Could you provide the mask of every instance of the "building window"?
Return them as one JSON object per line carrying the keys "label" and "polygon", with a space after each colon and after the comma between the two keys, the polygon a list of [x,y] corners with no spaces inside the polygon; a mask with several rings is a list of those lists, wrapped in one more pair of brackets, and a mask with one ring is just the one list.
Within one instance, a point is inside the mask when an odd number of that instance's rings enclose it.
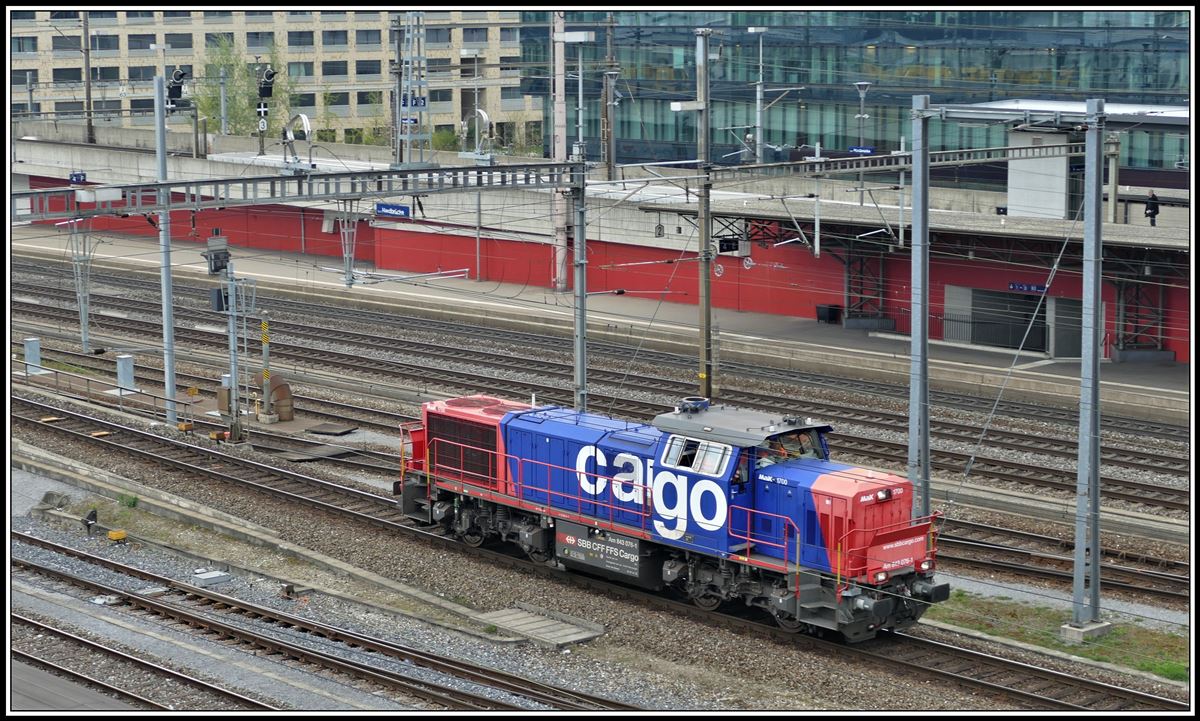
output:
{"label": "building window", "polygon": [[234,46],[234,32],[221,32],[217,33],[205,33],[205,48],[217,48],[221,47],[222,43],[227,43],[230,47]]}
{"label": "building window", "polygon": [[322,11],[321,14],[322,19],[327,18],[333,20],[343,20],[348,13],[341,11]]}
{"label": "building window", "polygon": [[429,90],[429,103],[449,102],[453,102],[453,90],[448,89]]}
{"label": "building window", "polygon": [[128,48],[130,51],[137,50],[151,50],[151,45],[156,42],[156,34],[132,34],[127,36]]}
{"label": "building window", "polygon": [[246,40],[247,48],[270,48],[274,43],[274,33],[271,31],[263,31],[259,32],[246,32]]}
{"label": "building window", "polygon": [[501,27],[500,30],[500,43],[508,43],[519,42],[519,28],[512,27],[512,28]]}
{"label": "building window", "polygon": [[53,68],[52,78],[54,82],[78,82],[82,80],[82,68]]}
{"label": "building window", "polygon": [[117,12],[113,11],[89,11],[88,16],[89,20],[115,20],[117,17]]}
{"label": "building window", "polygon": [[173,18],[183,18],[190,19],[191,15],[191,11],[164,11],[163,14],[164,19]]}
{"label": "building window", "polygon": [[122,110],[122,102],[119,98],[112,100],[93,100],[93,111],[98,113],[114,114]]}
{"label": "building window", "polygon": [[373,45],[381,45],[381,31],[378,29],[360,29],[356,31],[356,45],[360,46]]}
{"label": "building window", "polygon": [[91,67],[93,81],[120,81],[120,70],[119,66],[105,66],[103,67]]}
{"label": "building window", "polygon": [[143,111],[148,110],[154,110],[154,99],[152,98],[145,99],[139,98],[130,99],[130,109]]}
{"label": "building window", "polygon": [[515,86],[511,87],[501,87],[501,100],[518,100],[522,98],[523,94],[519,86]]}
{"label": "building window", "polygon": [[55,103],[55,110],[59,113],[78,113],[82,114],[84,104],[80,101],[64,101]]}
{"label": "building window", "polygon": [[290,104],[292,108],[301,107],[315,107],[315,93],[303,93],[301,94],[295,94],[290,97]]}
{"label": "building window", "polygon": [[288,47],[310,47],[314,45],[314,35],[313,31],[288,31]]}
{"label": "building window", "polygon": [[486,43],[488,39],[488,28],[469,28],[463,28],[463,43]]}
{"label": "building window", "polygon": [[290,16],[300,17],[305,16],[312,16],[312,11],[291,11],[287,13]]}
{"label": "building window", "polygon": [[169,45],[172,50],[185,49],[191,49],[193,46],[193,36],[189,33],[167,33],[165,36],[165,44]]}
{"label": "building window", "polygon": [[27,82],[38,83],[38,69],[30,69],[28,70],[10,70],[10,85],[25,85]]}
{"label": "building window", "polygon": [[151,80],[155,77],[156,71],[155,66],[130,66],[128,69],[128,77],[130,81],[146,81]]}
{"label": "building window", "polygon": [[314,74],[314,62],[289,62],[288,65],[287,75],[294,78],[303,77],[312,77]]}
{"label": "building window", "polygon": [[431,45],[438,44],[449,44],[451,41],[449,28],[428,28],[426,31],[426,43]]}
{"label": "building window", "polygon": [[356,74],[360,76],[367,75],[377,75],[381,74],[381,60],[358,60],[356,63]]}
{"label": "building window", "polygon": [[13,42],[12,48],[14,53],[36,53],[38,49],[38,38],[35,36],[18,36],[12,38]]}
{"label": "building window", "polygon": [[52,38],[52,49],[54,50],[71,51],[69,50],[81,51],[82,49],[80,36],[72,36],[54,35]]}
{"label": "building window", "polygon": [[349,92],[329,92],[324,95],[325,106],[349,106]]}
{"label": "building window", "polygon": [[153,19],[154,15],[154,11],[130,11],[126,13],[126,20],[134,20]]}
{"label": "building window", "polygon": [[319,142],[336,142],[337,134],[336,129],[321,129],[315,131],[316,139]]}
{"label": "building window", "polygon": [[378,105],[382,103],[382,91],[359,91],[357,94],[356,101],[357,105]]}
{"label": "building window", "polygon": [[248,18],[253,17],[272,17],[275,13],[271,11],[246,11],[244,15]]}
{"label": "building window", "polygon": [[348,31],[344,30],[327,30],[322,32],[322,41],[324,46],[343,46],[348,45]]}
{"label": "building window", "polygon": [[322,64],[322,76],[344,76],[348,75],[348,61],[324,61]]}
{"label": "building window", "polygon": [[347,144],[363,144],[363,128],[346,128],[344,132],[345,138],[344,142]]}
{"label": "building window", "polygon": [[35,11],[10,11],[10,16],[13,21],[32,21],[36,20],[36,15]]}
{"label": "building window", "polygon": [[91,40],[91,50],[96,51],[118,51],[120,48],[118,35],[97,35],[93,34]]}
{"label": "building window", "polygon": [[[15,114],[30,112],[26,103],[13,103],[12,108],[12,112]],[[41,112],[41,103],[35,101],[32,112],[37,113]]]}
{"label": "building window", "polygon": [[429,58],[427,61],[427,67],[428,71],[431,76],[439,74],[444,75],[449,72],[451,63],[451,58]]}
{"label": "building window", "polygon": [[50,20],[79,20],[79,15],[77,11],[50,11]]}
{"label": "building window", "polygon": [[213,19],[232,18],[232,12],[228,11],[203,11],[204,20]]}

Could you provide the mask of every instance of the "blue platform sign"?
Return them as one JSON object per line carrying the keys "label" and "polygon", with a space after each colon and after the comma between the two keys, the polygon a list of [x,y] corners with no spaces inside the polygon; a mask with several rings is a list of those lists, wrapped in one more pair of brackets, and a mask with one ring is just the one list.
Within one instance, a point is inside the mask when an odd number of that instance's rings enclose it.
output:
{"label": "blue platform sign", "polygon": [[86,173],[80,172],[74,172],[69,174],[69,182],[73,184],[78,183],[82,183],[86,182]]}
{"label": "blue platform sign", "polygon": [[427,105],[427,98],[418,96],[401,96],[401,107],[425,108]]}
{"label": "blue platform sign", "polygon": [[1035,284],[1015,282],[1009,282],[1009,290],[1028,293],[1035,293],[1044,294],[1046,291],[1046,286],[1043,284]]}
{"label": "blue platform sign", "polygon": [[873,154],[875,150],[873,147],[857,146],[851,146],[848,150],[848,152],[862,155],[866,155]]}
{"label": "blue platform sign", "polygon": [[379,203],[375,205],[375,214],[378,216],[404,218],[410,218],[410,206]]}

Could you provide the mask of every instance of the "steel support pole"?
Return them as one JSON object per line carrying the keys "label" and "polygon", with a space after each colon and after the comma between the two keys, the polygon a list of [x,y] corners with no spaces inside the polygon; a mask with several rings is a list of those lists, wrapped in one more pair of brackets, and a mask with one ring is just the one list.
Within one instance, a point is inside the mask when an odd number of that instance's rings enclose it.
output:
{"label": "steel support pole", "polygon": [[236,442],[242,441],[242,430],[239,406],[239,387],[240,383],[238,367],[237,298],[237,284],[232,259],[227,264],[227,307],[228,321],[227,325],[230,362],[230,396],[229,400],[231,419],[229,427],[229,442]]}
{"label": "steel support pole", "polygon": [[582,145],[584,141],[583,96],[583,68],[582,43],[577,44],[577,65],[578,69],[577,86],[577,143]]}
{"label": "steel support pole", "polygon": [[[161,277],[163,353],[165,412],[167,423],[174,425],[177,421],[175,399],[176,395],[174,338],[172,273],[170,235],[170,213],[164,210],[159,212],[158,221],[161,261]],[[158,180],[164,183],[167,179],[167,155],[166,151],[165,76],[161,73],[155,76],[155,107],[156,153]],[[165,188],[159,190],[158,202],[165,207],[170,201],[169,195]]]}
{"label": "steel support pole", "polygon": [[586,164],[581,160],[575,169],[575,186],[572,191],[575,206],[576,218],[574,233],[574,293],[575,297],[574,340],[574,397],[576,411],[586,411],[588,404],[587,378],[586,315],[587,282],[586,271],[586,213],[585,204],[586,182]]}
{"label": "steel support pole", "polygon": [[[92,250],[90,240],[90,232],[91,218],[87,219],[74,219],[68,222],[68,240],[72,256],[81,333],[81,347],[83,353],[90,353],[89,328],[90,267]],[[85,223],[89,226],[86,228],[80,227]]]}
{"label": "steel support pole", "polygon": [[763,75],[763,33],[759,33],[759,68],[758,81],[756,85],[756,118],[755,127],[756,131],[755,140],[755,155],[756,163],[761,164],[764,162],[762,149],[763,135],[763,97],[764,91],[763,84],[764,80]]}
{"label": "steel support pole", "polygon": [[697,100],[700,105],[697,118],[698,158],[704,176],[698,193],[699,281],[699,395],[706,398],[714,397],[714,370],[712,358],[711,309],[711,217],[710,213],[711,165],[709,141],[710,127],[708,69],[708,51],[711,28],[696,28]]}
{"label": "steel support pole", "polygon": [[27,110],[30,115],[30,119],[32,119],[32,114],[34,111],[34,104],[33,83],[32,79],[33,75],[33,71],[26,71],[26,78],[27,100]]}
{"label": "steel support pole", "polygon": [[86,131],[85,144],[95,144],[95,137],[93,121],[93,109],[91,80],[89,11],[81,11],[83,37],[82,42],[82,47],[84,66]]}
{"label": "steel support pole", "polygon": [[481,260],[480,249],[481,227],[481,192],[476,192],[476,221],[475,244],[475,279],[477,282],[482,280],[481,273]]}
{"label": "steel support pole", "polygon": [[220,102],[221,135],[228,135],[227,108],[226,81],[227,75],[227,71],[225,67],[220,67],[220,74],[219,82]]}
{"label": "steel support pole", "polygon": [[615,85],[618,75],[613,50],[615,26],[613,13],[609,11],[607,18],[606,47],[606,70],[604,74],[604,122],[606,130],[604,141],[606,172],[606,179],[610,181],[615,180],[616,131],[615,124]]}
{"label": "steel support pole", "polygon": [[[1073,597],[1073,626],[1099,622],[1100,584],[1100,452],[1099,359],[1101,351],[1100,339],[1103,327],[1101,313],[1102,242],[1101,233],[1103,174],[1102,142],[1105,123],[1104,100],[1090,98],[1087,102],[1087,128],[1085,140],[1084,223],[1080,417],[1078,437],[1078,459]],[[1089,585],[1088,602],[1084,603],[1085,569]]]}
{"label": "steel support pole", "polygon": [[[555,162],[561,163],[567,160],[566,137],[565,74],[565,44],[562,38],[565,31],[565,14],[560,11],[553,11],[552,17],[553,59],[553,79],[552,100],[553,106],[552,151]],[[554,290],[563,293],[567,287],[567,216],[566,199],[563,192],[557,190],[552,193],[553,212],[555,227],[555,238],[553,268]]]}
{"label": "steel support pole", "polygon": [[929,269],[929,155],[928,122],[929,95],[912,97],[913,170],[912,175],[912,219],[913,225],[911,259],[911,354],[909,420],[908,476],[913,488],[913,515],[919,518],[930,514],[930,488],[928,373],[927,349],[928,345]]}

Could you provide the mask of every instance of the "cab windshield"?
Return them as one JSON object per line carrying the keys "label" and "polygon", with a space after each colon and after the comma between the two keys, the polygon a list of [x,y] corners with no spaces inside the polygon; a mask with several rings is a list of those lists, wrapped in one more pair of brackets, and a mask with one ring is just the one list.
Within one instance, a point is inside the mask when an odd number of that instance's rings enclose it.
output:
{"label": "cab windshield", "polygon": [[767,465],[797,458],[824,459],[824,455],[815,430],[796,430],[770,437],[757,447],[757,467],[761,468]]}

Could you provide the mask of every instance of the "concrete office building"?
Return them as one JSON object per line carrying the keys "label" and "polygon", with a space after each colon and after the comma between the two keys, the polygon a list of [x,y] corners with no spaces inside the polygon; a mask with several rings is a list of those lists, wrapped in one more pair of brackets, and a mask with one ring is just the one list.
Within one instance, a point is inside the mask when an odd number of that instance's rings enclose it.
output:
{"label": "concrete office building", "polygon": [[[308,114],[318,138],[330,142],[363,142],[372,135],[386,143],[393,123],[391,102],[397,84],[390,65],[396,60],[395,26],[404,21],[405,12],[255,11],[88,11],[93,122],[150,127],[153,121],[153,78],[164,65],[168,74],[178,66],[188,73],[183,100],[195,95],[199,84],[220,82],[209,58],[222,39],[228,39],[249,66],[267,62],[273,51],[292,91],[288,111]],[[516,150],[541,144],[541,107],[520,92],[520,27],[518,13],[501,11],[425,11],[429,133],[444,129],[459,134],[461,120],[473,117],[478,106],[494,121],[495,148]],[[86,92],[80,11],[10,10],[10,112],[52,113],[59,118],[82,118]],[[208,117],[208,132],[220,132],[219,118]],[[164,51],[150,48],[161,43],[171,47]]]}

